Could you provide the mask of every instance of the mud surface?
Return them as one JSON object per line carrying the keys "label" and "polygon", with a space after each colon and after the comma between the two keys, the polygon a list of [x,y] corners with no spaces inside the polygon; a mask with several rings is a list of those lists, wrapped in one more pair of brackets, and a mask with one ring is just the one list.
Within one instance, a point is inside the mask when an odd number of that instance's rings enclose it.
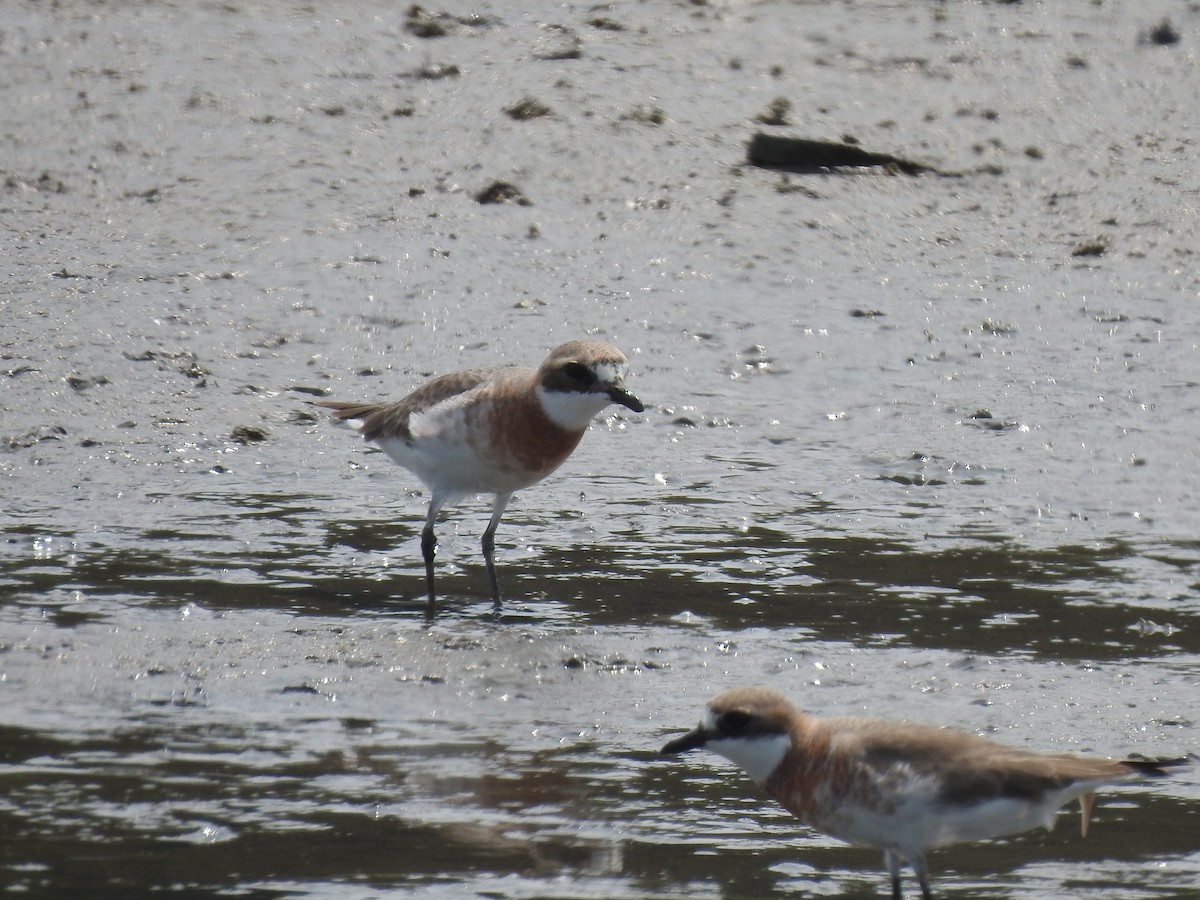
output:
{"label": "mud surface", "polygon": [[[658,758],[664,738],[694,725],[706,697],[733,684],[772,683],[817,713],[867,713],[957,725],[1038,750],[1175,756],[1193,751],[1200,708],[1200,376],[1195,79],[1200,17],[1186,5],[843,2],[557,4],[551,7],[85,2],[8,3],[0,32],[0,198],[4,271],[0,320],[0,885],[24,897],[652,897],[885,896],[880,856],[807,832],[716,757]],[[466,365],[538,362],[551,345],[590,334],[615,342],[633,359],[629,384],[650,408],[601,417],[560,473],[515,499],[496,538],[505,609],[493,618],[478,545],[489,504],[458,506],[440,529],[441,611],[426,620],[418,539],[426,502],[415,480],[303,403],[317,394],[367,400],[398,397],[428,376]],[[1072,813],[1053,831],[932,854],[939,897],[1187,898],[1200,891],[1195,768],[1165,782],[1106,792],[1086,841]],[[747,145],[757,132],[855,145],[959,177],[868,170],[802,175],[747,166]]]}

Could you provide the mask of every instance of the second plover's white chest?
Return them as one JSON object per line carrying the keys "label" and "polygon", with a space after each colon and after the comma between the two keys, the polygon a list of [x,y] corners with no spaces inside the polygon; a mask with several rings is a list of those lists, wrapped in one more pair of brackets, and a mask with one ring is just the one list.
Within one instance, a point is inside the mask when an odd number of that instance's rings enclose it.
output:
{"label": "second plover's white chest", "polygon": [[[884,848],[891,846],[914,854],[930,848],[1015,834],[1038,827],[1052,828],[1058,810],[1069,800],[1087,791],[1082,788],[1075,791],[1051,791],[1037,797],[990,796],[951,805],[944,800],[949,780],[940,775],[903,771],[903,766],[880,777],[862,771],[839,782],[833,775],[825,786],[825,797],[819,787],[815,797],[808,798],[803,818],[814,827],[854,845]],[[798,799],[781,792],[776,798],[788,809],[798,808]]]}

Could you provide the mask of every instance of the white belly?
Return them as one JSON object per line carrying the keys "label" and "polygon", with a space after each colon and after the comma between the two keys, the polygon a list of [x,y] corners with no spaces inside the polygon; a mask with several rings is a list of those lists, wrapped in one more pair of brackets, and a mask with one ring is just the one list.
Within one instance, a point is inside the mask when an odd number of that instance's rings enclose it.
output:
{"label": "white belly", "polygon": [[481,493],[502,494],[522,489],[542,479],[543,475],[485,458],[467,441],[444,434],[421,439],[411,445],[399,438],[381,438],[378,443],[385,453],[397,463],[415,474],[434,495],[459,497]]}

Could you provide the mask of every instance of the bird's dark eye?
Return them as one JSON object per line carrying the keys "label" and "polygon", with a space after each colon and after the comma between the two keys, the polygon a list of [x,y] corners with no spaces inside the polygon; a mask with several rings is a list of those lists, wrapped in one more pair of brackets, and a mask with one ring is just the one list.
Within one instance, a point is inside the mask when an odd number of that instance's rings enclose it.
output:
{"label": "bird's dark eye", "polygon": [[564,371],[569,378],[574,381],[583,384],[591,382],[594,378],[592,371],[587,366],[577,362],[569,362],[564,367]]}
{"label": "bird's dark eye", "polygon": [[718,722],[718,728],[723,735],[734,736],[744,733],[751,724],[753,717],[747,712],[740,710],[730,710],[720,715]]}

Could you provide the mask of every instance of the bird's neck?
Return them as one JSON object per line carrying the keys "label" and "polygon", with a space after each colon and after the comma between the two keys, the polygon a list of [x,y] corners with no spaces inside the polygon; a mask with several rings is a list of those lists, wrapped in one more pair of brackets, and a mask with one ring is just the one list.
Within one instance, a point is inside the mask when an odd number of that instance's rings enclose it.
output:
{"label": "bird's neck", "polygon": [[557,427],[570,432],[581,432],[587,428],[594,416],[606,407],[613,401],[605,393],[585,393],[549,390],[539,385],[536,391],[539,405],[546,416]]}
{"label": "bird's neck", "polygon": [[741,767],[758,785],[764,785],[785,759],[791,746],[790,738],[786,733],[745,738],[710,741],[708,746]]}

